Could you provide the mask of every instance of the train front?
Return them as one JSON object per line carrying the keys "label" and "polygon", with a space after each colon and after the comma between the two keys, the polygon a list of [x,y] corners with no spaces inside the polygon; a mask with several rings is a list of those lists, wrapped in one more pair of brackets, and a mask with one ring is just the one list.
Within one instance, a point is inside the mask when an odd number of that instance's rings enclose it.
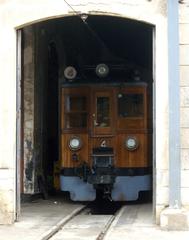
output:
{"label": "train front", "polygon": [[91,82],[68,81],[61,86],[61,134],[60,138],[61,172],[60,180],[61,184],[61,190],[70,192],[70,196],[73,201],[91,201],[95,200],[97,192],[101,192],[103,196],[115,201],[129,201],[137,199],[140,192],[151,191],[151,149],[152,140],[151,123],[150,100],[150,96],[148,93],[148,84],[144,82],[140,81],[105,82],[101,81]]}

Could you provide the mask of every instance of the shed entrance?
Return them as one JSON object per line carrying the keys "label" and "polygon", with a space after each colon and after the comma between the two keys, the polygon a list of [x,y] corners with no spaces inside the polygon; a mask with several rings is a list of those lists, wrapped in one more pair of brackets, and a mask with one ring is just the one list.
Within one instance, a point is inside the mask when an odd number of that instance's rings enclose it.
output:
{"label": "shed entrance", "polygon": [[[68,114],[61,115],[66,104],[62,99],[69,99],[68,93],[63,93],[62,88],[70,87],[74,93],[73,87],[80,87],[77,93],[86,90],[86,86],[91,89],[92,96],[95,95],[105,108],[107,96],[111,97],[113,118],[110,122],[115,126],[115,121],[119,121],[123,129],[128,123],[123,116],[115,120],[117,111],[121,114],[126,114],[126,109],[132,116],[132,109],[125,107],[128,101],[136,105],[136,98],[146,104],[145,108],[146,128],[132,124],[137,121],[130,116],[130,123],[134,127],[127,132],[127,138],[135,136],[134,129],[138,130],[137,134],[148,134],[147,140],[139,144],[139,149],[147,148],[143,153],[145,160],[148,159],[149,174],[152,174],[152,151],[153,147],[152,140],[152,107],[153,45],[153,29],[151,25],[129,19],[107,16],[84,15],[86,16],[73,16],[50,20],[31,25],[22,29],[22,97],[22,148],[21,179],[23,196],[41,194],[46,198],[48,194],[55,194],[62,190],[60,176],[65,176],[71,169],[75,172],[75,166],[73,162],[78,157],[77,152],[73,151],[70,156],[65,154],[69,147],[61,137],[70,134],[72,138],[80,133],[77,127],[71,132],[63,126],[61,121],[67,122]],[[146,175],[140,172],[140,166],[130,163],[126,170],[128,178],[135,176],[138,170],[141,176]],[[89,127],[87,131],[95,143],[94,137],[98,136],[101,132],[100,128],[92,126],[92,134]],[[102,96],[95,92],[95,86],[106,89],[109,85],[112,90]],[[103,141],[107,144],[106,137],[113,130],[104,126],[105,134],[99,143],[101,148],[106,147],[102,145]],[[145,99],[141,96],[133,96],[140,92],[139,86],[145,86]],[[61,162],[72,161],[66,174]],[[86,114],[90,115],[92,108],[97,110],[100,105],[98,104],[93,106],[89,105]],[[117,98],[121,98],[122,89],[124,99],[116,102],[112,97],[112,92]],[[122,136],[114,142],[122,147],[120,141],[127,139]],[[137,93],[131,92],[126,96],[131,86],[135,86]],[[92,125],[90,117],[86,119],[88,126]],[[114,134],[122,134],[120,129],[115,130]],[[139,162],[140,154],[137,154],[137,162]],[[152,176],[148,185],[152,186]],[[130,155],[138,150],[132,149]],[[132,157],[129,161],[135,161],[136,159]],[[92,145],[88,138],[87,144]],[[131,144],[136,138],[131,138]],[[84,120],[78,118],[76,122]],[[81,133],[86,133],[83,128]],[[71,188],[76,187],[72,184]],[[148,190],[152,190],[151,186]]]}

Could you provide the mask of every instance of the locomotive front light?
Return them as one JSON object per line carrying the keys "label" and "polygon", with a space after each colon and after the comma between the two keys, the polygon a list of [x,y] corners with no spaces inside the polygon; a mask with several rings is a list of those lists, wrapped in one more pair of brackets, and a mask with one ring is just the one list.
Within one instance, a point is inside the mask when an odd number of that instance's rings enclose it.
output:
{"label": "locomotive front light", "polygon": [[77,76],[77,72],[75,68],[73,66],[70,66],[66,67],[64,71],[64,75],[68,80],[72,80]]}
{"label": "locomotive front light", "polygon": [[82,141],[80,137],[76,136],[75,136],[71,138],[70,137],[69,144],[70,149],[74,151],[79,150],[82,146]]}
{"label": "locomotive front light", "polygon": [[125,146],[128,150],[132,151],[137,149],[139,145],[139,143],[136,137],[128,137],[125,141]]}
{"label": "locomotive front light", "polygon": [[107,76],[109,72],[109,67],[105,64],[101,63],[103,64],[99,64],[96,66],[96,70],[95,70],[98,77],[102,77],[102,78]]}

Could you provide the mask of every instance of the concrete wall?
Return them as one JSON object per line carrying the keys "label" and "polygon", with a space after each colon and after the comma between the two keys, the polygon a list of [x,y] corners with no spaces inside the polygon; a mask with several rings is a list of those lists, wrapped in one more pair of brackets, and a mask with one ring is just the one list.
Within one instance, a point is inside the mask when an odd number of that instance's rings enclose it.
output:
{"label": "concrete wall", "polygon": [[[62,0],[16,0],[12,1],[8,0],[4,0],[0,2],[0,64],[0,77],[1,81],[0,96],[0,126],[2,126],[0,133],[0,213],[0,223],[11,223],[15,217],[15,192],[16,144],[16,30],[32,23],[52,18],[75,14],[71,8]],[[111,2],[106,0],[91,0],[89,4],[87,0],[70,0],[69,2],[76,11],[92,14],[103,14],[124,17],[146,22],[155,25],[155,30],[154,34],[155,40],[154,65],[154,77],[156,93],[155,111],[156,115],[155,146],[154,165],[156,169],[154,172],[154,201],[157,219],[161,210],[168,204],[168,108],[168,91],[167,56],[167,31],[166,4],[166,0],[112,0]]]}
{"label": "concrete wall", "polygon": [[180,25],[179,23],[180,33],[180,85],[181,101],[180,105],[181,109],[180,108],[181,118],[181,168],[182,166],[181,175],[181,192],[182,204],[186,207],[184,208],[189,208],[189,1],[183,1],[183,4],[180,4],[179,15],[180,13],[179,19]]}

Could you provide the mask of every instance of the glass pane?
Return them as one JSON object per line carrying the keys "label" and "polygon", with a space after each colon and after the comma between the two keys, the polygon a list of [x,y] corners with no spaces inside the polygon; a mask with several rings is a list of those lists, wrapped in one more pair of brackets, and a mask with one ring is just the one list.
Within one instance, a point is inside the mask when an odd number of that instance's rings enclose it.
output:
{"label": "glass pane", "polygon": [[97,116],[96,123],[97,121],[96,126],[99,127],[109,127],[110,125],[110,108],[109,97],[97,97]]}
{"label": "glass pane", "polygon": [[72,113],[73,114],[69,113],[71,114],[67,114],[66,119],[66,123],[65,121],[66,126],[65,127],[69,129],[72,128],[86,128],[87,126],[87,113],[74,113],[76,114]]}
{"label": "glass pane", "polygon": [[143,100],[143,94],[119,94],[118,97],[118,113],[119,117],[142,117],[144,113]]}
{"label": "glass pane", "polygon": [[67,97],[67,111],[85,111],[86,109],[86,97],[74,96],[69,96],[71,97]]}

